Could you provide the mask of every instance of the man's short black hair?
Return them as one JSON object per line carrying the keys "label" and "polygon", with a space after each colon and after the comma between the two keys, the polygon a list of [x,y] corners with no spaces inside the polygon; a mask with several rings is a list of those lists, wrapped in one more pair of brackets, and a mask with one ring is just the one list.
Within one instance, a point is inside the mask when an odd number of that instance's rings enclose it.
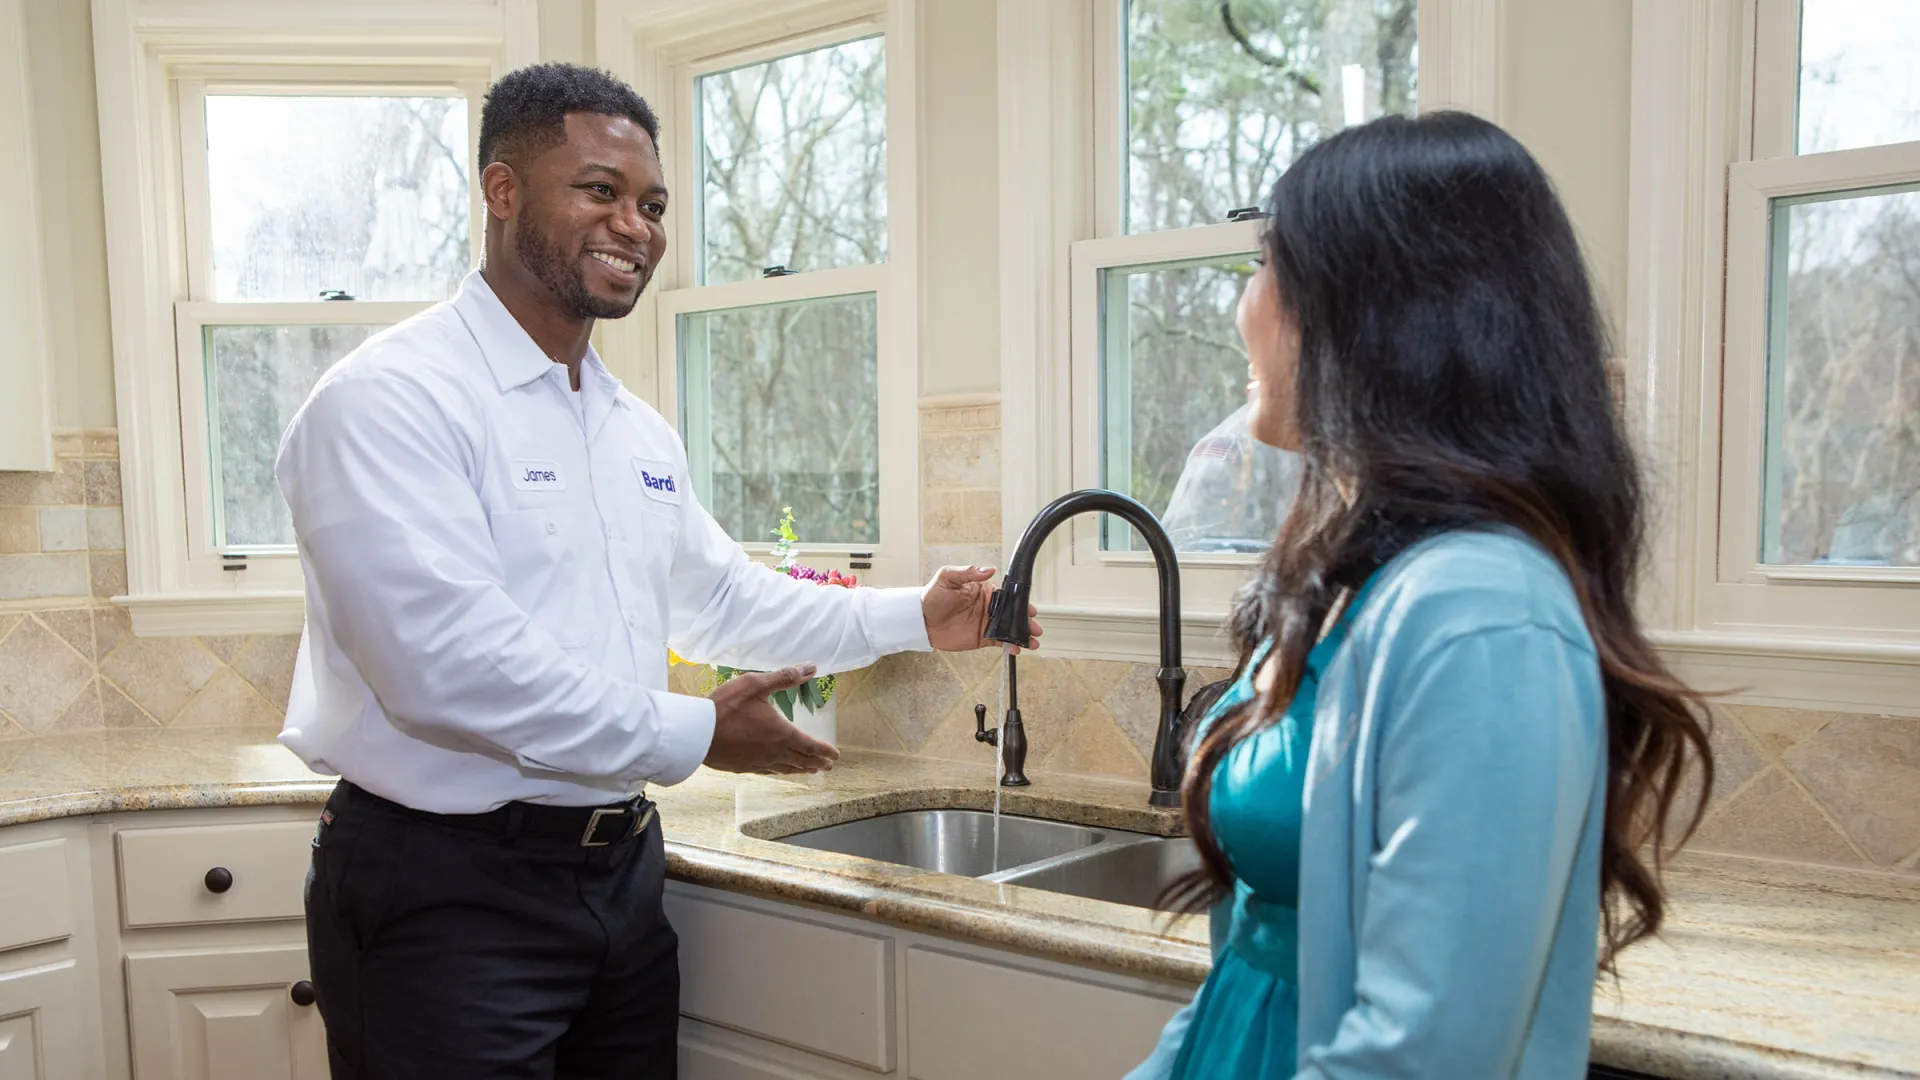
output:
{"label": "man's short black hair", "polygon": [[566,63],[542,63],[519,68],[504,75],[488,90],[482,110],[479,145],[479,167],[483,169],[495,160],[523,159],[565,141],[565,115],[575,112],[627,117],[645,130],[658,149],[659,121],[650,106],[627,84],[605,71]]}

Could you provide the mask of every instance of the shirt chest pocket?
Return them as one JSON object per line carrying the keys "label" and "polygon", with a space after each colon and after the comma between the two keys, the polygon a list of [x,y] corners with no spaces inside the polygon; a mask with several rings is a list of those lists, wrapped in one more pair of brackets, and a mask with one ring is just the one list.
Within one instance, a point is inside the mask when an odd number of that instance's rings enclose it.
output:
{"label": "shirt chest pocket", "polygon": [[595,636],[596,587],[604,583],[605,559],[596,519],[590,511],[558,508],[496,512],[491,518],[492,535],[501,561],[506,592],[538,627],[548,632],[563,648],[579,648]]}

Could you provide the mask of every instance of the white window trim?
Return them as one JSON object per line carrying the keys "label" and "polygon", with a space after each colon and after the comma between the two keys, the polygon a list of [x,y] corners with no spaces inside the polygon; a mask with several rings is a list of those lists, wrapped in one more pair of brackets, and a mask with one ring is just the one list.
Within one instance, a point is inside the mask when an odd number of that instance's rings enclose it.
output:
{"label": "white window trim", "polygon": [[1753,555],[1758,515],[1757,416],[1764,416],[1764,386],[1754,397],[1765,280],[1754,237],[1763,244],[1767,198],[1868,174],[1909,179],[1914,158],[1900,146],[1784,159],[1793,135],[1778,119],[1790,115],[1791,93],[1756,77],[1757,64],[1789,62],[1798,50],[1761,16],[1760,0],[1634,0],[1628,272],[1628,413],[1657,497],[1650,571],[1640,607],[1655,643],[1683,677],[1702,689],[1732,692],[1727,701],[1788,707],[1920,715],[1920,591],[1908,570],[1760,567]]}
{"label": "white window trim", "polygon": [[102,158],[110,297],[128,568],[128,593],[111,599],[129,609],[137,635],[290,633],[304,625],[304,599],[296,560],[289,554],[209,578],[209,550],[188,484],[190,459],[204,465],[205,444],[193,448],[204,403],[180,345],[177,303],[184,324],[206,313],[188,302],[185,197],[177,99],[178,79],[213,76],[287,81],[289,64],[359,70],[372,82],[447,83],[494,77],[538,58],[537,0],[496,0],[486,5],[437,0],[343,0],[323,5],[265,5],[242,0],[94,0],[92,15]]}
{"label": "white window trim", "polygon": [[[802,549],[809,565],[847,570],[855,553],[871,553],[870,568],[853,571],[872,585],[917,584],[920,559],[917,398],[918,376],[918,107],[915,5],[907,0],[830,0],[785,6],[735,0],[625,0],[596,7],[596,27],[601,64],[636,87],[654,107],[662,123],[660,144],[670,178],[669,257],[630,318],[599,325],[600,350],[609,367],[678,429],[680,425],[677,316],[689,312],[864,293],[876,295],[881,542],[871,545],[828,544],[805,541],[805,520],[801,519]],[[884,264],[807,272],[779,278],[697,286],[697,237],[698,147],[693,143],[694,78],[707,73],[882,33],[886,39],[888,258]],[[770,542],[746,542],[749,553],[766,558]]]}
{"label": "white window trim", "polygon": [[[1114,81],[1113,62],[1100,44],[1117,34],[1116,0],[1039,0],[997,5],[1003,502],[1003,544],[1009,554],[1032,516],[1054,496],[1099,483],[1100,470],[1091,450],[1098,402],[1072,388],[1089,386],[1096,354],[1087,321],[1097,316],[1097,270],[1110,266],[1255,250],[1257,224],[1233,223],[1155,234],[1118,237],[1118,177],[1104,178],[1096,163],[1108,146],[1118,151],[1119,99],[1093,90]],[[1150,662],[1158,659],[1151,560],[1135,553],[1097,551],[1097,521],[1084,516],[1036,558],[1033,593],[1047,627],[1049,655]],[[1500,0],[1420,0],[1420,108],[1459,107],[1498,119]],[[1237,658],[1223,629],[1231,591],[1253,560],[1215,556],[1182,558],[1184,664],[1224,665]]]}

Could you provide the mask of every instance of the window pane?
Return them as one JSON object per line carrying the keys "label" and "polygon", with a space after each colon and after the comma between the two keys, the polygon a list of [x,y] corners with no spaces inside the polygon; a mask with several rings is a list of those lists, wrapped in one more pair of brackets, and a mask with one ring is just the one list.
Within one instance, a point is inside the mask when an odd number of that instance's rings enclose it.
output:
{"label": "window pane", "polygon": [[873,293],[680,316],[682,417],[696,488],[711,512],[732,537],[744,543],[769,543],[783,507],[792,506],[802,542],[866,544],[879,541],[876,304]]}
{"label": "window pane", "polygon": [[1798,105],[1798,150],[1802,153],[1824,152],[1920,139],[1920,68],[1914,61],[1920,54],[1920,5],[1911,0],[1803,0]]}
{"label": "window pane", "polygon": [[214,502],[216,509],[215,543],[222,547],[294,544],[293,529],[272,469],[282,434],[322,373],[380,328],[376,326],[248,326],[211,326],[205,329],[206,380]]}
{"label": "window pane", "polygon": [[438,300],[451,296],[471,263],[467,100],[463,98],[209,95],[206,99],[207,152],[212,238],[213,300],[313,300],[332,289],[362,300]]}
{"label": "window pane", "polygon": [[1412,114],[1416,105],[1416,0],[1184,0],[1131,0],[1127,7],[1128,188],[1125,229],[1140,232],[1219,222],[1234,208],[1262,204],[1276,176],[1308,145],[1341,128],[1389,113]]}
{"label": "window pane", "polygon": [[715,284],[749,279],[778,264],[802,272],[883,262],[886,256],[886,166],[884,38],[873,37],[702,77],[697,92],[703,175],[701,215],[703,281]]}
{"label": "window pane", "polygon": [[1898,189],[1783,199],[1774,201],[1769,323],[1767,456],[1762,558],[1772,564],[1837,563],[1920,567],[1920,189]]}
{"label": "window pane", "polygon": [[[1290,498],[1290,485],[1297,470],[1293,455],[1262,446],[1224,424],[1246,403],[1247,357],[1234,325],[1234,306],[1254,268],[1244,257],[1230,260],[1120,268],[1103,271],[1101,370],[1103,486],[1134,497],[1165,522],[1178,549],[1199,552],[1263,551],[1271,543]],[[1122,522],[1103,516],[1102,548],[1145,550],[1145,544]],[[1172,501],[1185,476],[1180,504]]]}

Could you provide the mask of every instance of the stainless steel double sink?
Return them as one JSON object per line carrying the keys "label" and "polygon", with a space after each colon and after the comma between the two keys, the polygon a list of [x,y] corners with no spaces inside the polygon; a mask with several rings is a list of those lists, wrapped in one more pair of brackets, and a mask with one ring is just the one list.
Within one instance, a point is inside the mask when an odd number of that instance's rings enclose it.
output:
{"label": "stainless steel double sink", "polygon": [[993,814],[979,810],[939,809],[898,812],[784,836],[780,842],[902,865],[1144,908],[1156,908],[1165,885],[1199,865],[1198,854],[1189,840],[1001,814],[996,852]]}

